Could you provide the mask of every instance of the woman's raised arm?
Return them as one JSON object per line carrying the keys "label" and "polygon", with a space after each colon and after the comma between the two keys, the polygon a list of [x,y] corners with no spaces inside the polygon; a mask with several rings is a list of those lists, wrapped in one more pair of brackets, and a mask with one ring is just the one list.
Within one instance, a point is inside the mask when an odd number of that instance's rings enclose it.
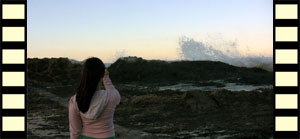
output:
{"label": "woman's raised arm", "polygon": [[112,83],[109,77],[109,71],[108,73],[107,69],[105,69],[105,73],[103,79],[103,83],[105,87],[105,89],[109,92],[114,94],[113,97],[114,95],[117,103],[117,105],[120,101],[120,96],[119,92]]}

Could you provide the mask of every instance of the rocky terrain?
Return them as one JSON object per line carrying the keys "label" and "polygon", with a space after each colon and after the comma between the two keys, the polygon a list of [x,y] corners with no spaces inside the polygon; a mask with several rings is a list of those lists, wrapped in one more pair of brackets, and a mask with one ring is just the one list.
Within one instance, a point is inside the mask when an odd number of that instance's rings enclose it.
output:
{"label": "rocky terrain", "polygon": [[205,92],[197,91],[182,92],[170,91],[153,92],[147,93],[137,92],[133,90],[122,90],[122,100],[116,112],[116,120],[119,124],[128,126],[133,128],[137,128],[147,132],[165,135],[174,138],[210,137],[216,137],[224,135],[232,137],[241,138],[247,137],[250,138],[267,138],[272,136],[273,120],[273,93],[271,89],[260,89],[248,92],[244,91],[233,92],[231,91],[221,89],[219,90]]}
{"label": "rocky terrain", "polygon": [[[273,125],[273,89],[257,89],[250,91],[230,91],[222,88],[225,84],[213,82],[210,80],[222,80],[225,82],[231,82],[239,84],[246,84],[257,85],[272,84],[272,73],[256,68],[246,68],[236,67],[220,62],[198,61],[171,62],[157,61],[149,61],[134,57],[120,59],[114,63],[108,68],[110,75],[112,81],[121,94],[121,102],[116,109],[115,116],[116,132],[118,138],[169,138],[180,139],[241,138],[268,138],[272,137]],[[71,96],[78,83],[80,72],[81,64],[72,63],[66,58],[58,59],[29,59],[28,63],[29,85],[29,108],[28,115],[30,130],[30,136],[33,138],[67,138],[68,128],[67,110],[65,105],[55,101],[60,99],[65,100]],[[210,91],[196,90],[191,91],[169,90],[159,90],[156,85],[169,85],[176,84],[176,81],[186,83],[192,83],[198,86],[215,86],[219,88]],[[46,130],[45,135],[37,135],[33,132]],[[56,96],[52,97],[40,91],[44,90]],[[46,131],[51,129],[55,131],[48,133]],[[126,83],[120,83],[123,79]],[[34,89],[39,87],[41,90]],[[53,101],[49,98],[55,98]]]}

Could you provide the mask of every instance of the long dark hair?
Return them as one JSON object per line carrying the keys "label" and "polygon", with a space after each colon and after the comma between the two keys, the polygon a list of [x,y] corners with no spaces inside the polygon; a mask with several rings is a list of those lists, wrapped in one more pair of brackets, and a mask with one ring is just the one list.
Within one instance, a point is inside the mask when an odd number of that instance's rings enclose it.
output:
{"label": "long dark hair", "polygon": [[98,84],[101,79],[102,78],[103,78],[105,70],[105,65],[99,58],[93,57],[90,58],[86,59],[81,74],[81,78],[79,86],[77,90],[76,91],[76,100],[79,110],[83,113],[85,113],[89,108],[90,102],[96,90]]}

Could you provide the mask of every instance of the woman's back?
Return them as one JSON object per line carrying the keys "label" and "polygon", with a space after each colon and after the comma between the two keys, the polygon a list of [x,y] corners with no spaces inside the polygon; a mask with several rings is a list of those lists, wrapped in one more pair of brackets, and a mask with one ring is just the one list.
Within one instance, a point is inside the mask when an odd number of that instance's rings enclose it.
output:
{"label": "woman's back", "polygon": [[70,133],[71,139],[78,139],[82,133],[82,135],[91,137],[96,138],[105,138],[115,136],[113,120],[114,110],[115,112],[116,105],[118,105],[120,101],[120,95],[117,89],[115,88],[107,74],[103,78],[103,83],[106,90],[97,90],[94,94],[89,106],[88,112],[83,113],[80,111],[76,102],[76,95],[72,96],[69,101],[69,119]]}

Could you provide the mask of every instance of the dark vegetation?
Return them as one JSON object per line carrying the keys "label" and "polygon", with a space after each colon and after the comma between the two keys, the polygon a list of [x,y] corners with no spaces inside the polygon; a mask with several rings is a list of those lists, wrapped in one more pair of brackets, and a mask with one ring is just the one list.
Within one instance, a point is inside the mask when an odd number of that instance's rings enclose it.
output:
{"label": "dark vegetation", "polygon": [[72,85],[78,83],[78,82],[80,78],[80,74],[82,65],[78,64],[74,64],[70,62],[68,58],[45,58],[41,59],[33,58],[29,58],[28,61],[28,75],[29,83],[43,86],[60,85]]}
{"label": "dark vegetation", "polygon": [[[273,78],[272,72],[269,72],[262,69],[256,68],[235,67],[225,63],[209,61],[190,61],[170,62],[155,60],[145,60],[141,58],[133,57],[127,57],[119,59],[109,67],[110,77],[115,83],[124,83],[147,84],[160,83],[169,84],[184,83],[214,80],[224,80],[225,82],[229,82],[241,84],[251,84],[255,85],[272,84]],[[28,59],[28,75],[31,83],[42,85],[74,85],[78,84],[82,65],[75,63],[71,63],[69,59],[65,58],[46,58],[42,59]],[[198,85],[209,85],[210,82]]]}
{"label": "dark vegetation", "polygon": [[111,78],[116,82],[135,82],[148,83],[167,82],[172,84],[180,82],[193,82],[213,80],[225,80],[226,82],[230,82],[244,84],[256,84],[254,85],[263,84],[272,84],[272,73],[258,68],[252,68],[238,67],[232,66],[228,64],[220,62],[208,61],[187,61],[169,62],[157,60],[145,60],[141,58],[133,57],[126,57],[118,60],[110,66],[109,70],[111,73]]}

